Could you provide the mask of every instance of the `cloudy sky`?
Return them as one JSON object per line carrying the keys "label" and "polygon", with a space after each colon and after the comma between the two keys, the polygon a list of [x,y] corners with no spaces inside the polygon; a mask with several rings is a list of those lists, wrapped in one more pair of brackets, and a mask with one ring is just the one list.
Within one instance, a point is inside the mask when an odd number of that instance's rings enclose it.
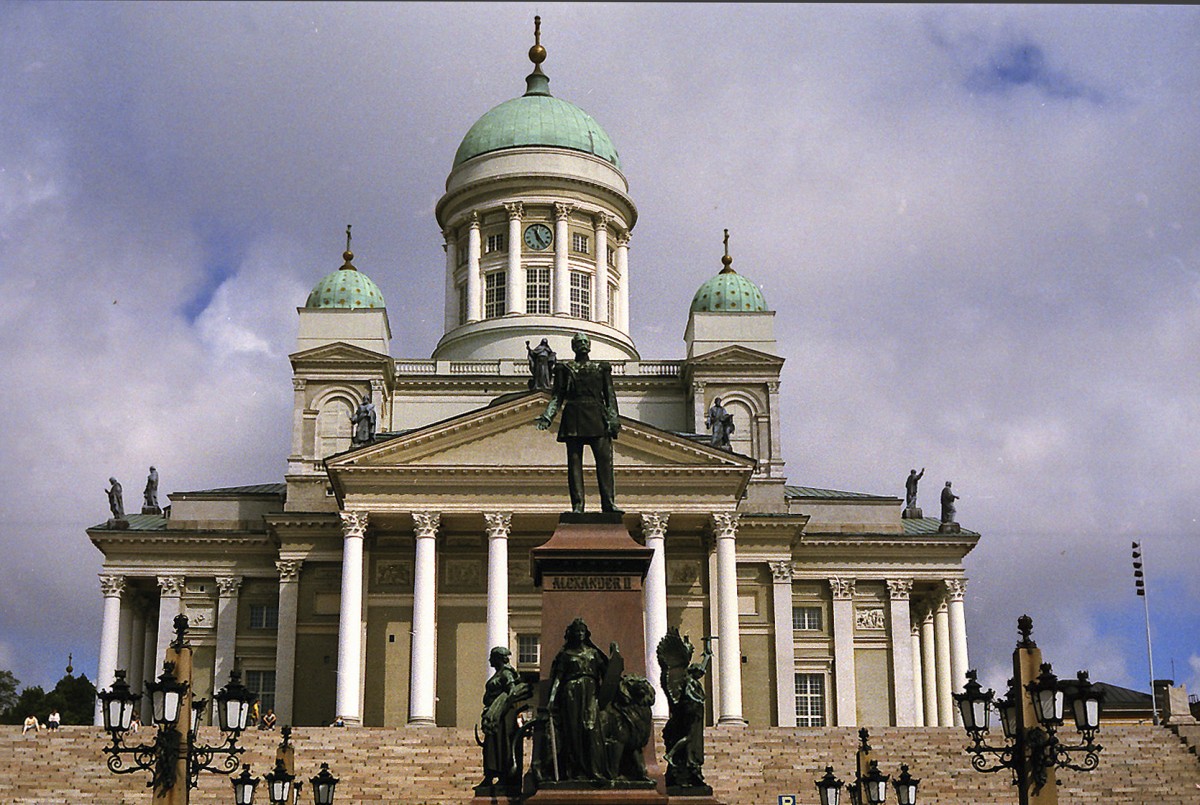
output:
{"label": "cloudy sky", "polygon": [[[967,560],[971,659],[992,685],[1003,684],[1018,614],[1034,616],[1036,637],[1061,675],[1088,667],[1095,679],[1147,689],[1144,613],[1132,590],[1130,541],[1145,544],[1157,677],[1173,676],[1200,693],[1200,135],[1200,10],[1194,7],[657,5],[541,5],[551,91],[591,112],[617,144],[640,214],[631,251],[633,335],[645,357],[679,358],[691,293],[720,268],[721,229],[730,228],[736,269],[759,283],[776,316],[784,367],[785,458],[791,483],[901,496],[909,468],[927,467],[921,502],[930,513],[945,479],[960,493],[959,520],[985,536]],[[443,250],[433,212],[461,136],[486,109],[523,92],[534,5],[0,3],[0,397],[0,482],[7,491],[0,515],[0,664],[26,683],[52,685],[73,653],[75,667],[95,678],[102,599],[96,577],[101,559],[83,530],[107,518],[106,479],[118,476],[134,509],[150,463],[159,467],[163,492],[282,480],[289,440],[295,312],[316,280],[339,265],[345,224],[354,223],[356,264],[379,284],[388,302],[395,356],[428,357],[441,332]]]}

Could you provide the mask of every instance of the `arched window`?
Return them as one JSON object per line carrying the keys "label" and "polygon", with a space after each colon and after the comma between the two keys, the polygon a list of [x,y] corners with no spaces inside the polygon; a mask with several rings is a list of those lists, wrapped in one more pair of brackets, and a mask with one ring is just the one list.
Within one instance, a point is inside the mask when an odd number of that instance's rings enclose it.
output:
{"label": "arched window", "polygon": [[350,420],[352,409],[348,399],[339,396],[330,398],[321,404],[317,418],[317,457],[322,458],[345,451],[350,448],[352,426]]}

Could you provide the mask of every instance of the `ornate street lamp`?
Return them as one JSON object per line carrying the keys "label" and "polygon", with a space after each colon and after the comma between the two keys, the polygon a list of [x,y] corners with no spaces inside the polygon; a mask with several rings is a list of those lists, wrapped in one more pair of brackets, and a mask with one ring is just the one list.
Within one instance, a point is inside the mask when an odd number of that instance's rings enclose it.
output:
{"label": "ornate street lamp", "polygon": [[310,784],[313,790],[314,800],[315,805],[333,805],[335,789],[339,779],[330,774],[328,763],[322,763],[320,771],[316,776],[310,778]]}
{"label": "ornate street lamp", "polygon": [[[856,755],[856,767],[855,782],[848,788],[852,805],[881,805],[886,802],[889,777],[880,771],[877,760],[870,759],[869,732],[864,728],[859,731],[860,742]],[[834,776],[832,766],[827,766],[823,777],[815,782],[822,805],[839,805],[843,782]],[[899,805],[915,805],[918,786],[920,781],[909,774],[907,765],[901,765],[901,774],[893,783]]]}
{"label": "ornate street lamp", "polygon": [[234,792],[234,799],[235,805],[252,805],[255,790],[260,781],[258,777],[250,777],[250,765],[244,765],[241,775],[232,778],[232,784]]}
{"label": "ornate street lamp", "polygon": [[274,770],[265,775],[269,801],[273,805],[293,805],[292,792],[295,775],[288,772],[283,758],[277,758]]}
{"label": "ornate street lamp", "polygon": [[[1011,771],[1021,805],[1028,805],[1034,796],[1041,805],[1057,802],[1056,786],[1052,784],[1052,774],[1056,768],[1090,772],[1098,767],[1101,746],[1093,741],[1099,726],[1103,692],[1093,686],[1086,671],[1079,671],[1076,680],[1060,681],[1049,663],[1041,663],[1041,652],[1031,638],[1032,619],[1025,614],[1018,621],[1018,630],[1022,637],[1013,654],[1014,674],[1005,698],[994,702],[994,691],[983,691],[973,670],[968,672],[963,692],[954,696],[972,745],[967,748],[974,768],[981,772]],[[1057,734],[1068,706],[1084,743],[1070,746],[1061,741]],[[989,712],[993,704],[999,712],[1005,743],[1001,746],[992,746],[985,742],[989,729]],[[1036,679],[1032,678],[1035,667],[1038,671]],[[1082,752],[1082,760],[1074,761]]]}
{"label": "ornate street lamp", "polygon": [[[148,770],[151,774],[151,786],[161,793],[174,789],[178,781],[177,761],[186,757],[186,789],[196,788],[200,771],[232,774],[238,769],[238,757],[246,750],[236,744],[240,734],[246,727],[249,694],[241,684],[237,673],[231,674],[230,683],[215,695],[220,725],[225,737],[223,742],[216,746],[201,744],[198,739],[198,724],[208,704],[203,698],[187,703],[191,678],[181,679],[175,675],[179,666],[175,661],[166,660],[159,679],[145,684],[151,699],[154,723],[158,726],[153,743],[126,747],[123,739],[130,727],[133,708],[140,698],[128,688],[125,670],[117,670],[112,688],[97,693],[101,703],[105,726],[111,737],[112,744],[103,748],[110,771],[119,775]],[[176,638],[170,645],[176,657],[190,659],[191,650],[186,641],[188,618],[181,614],[174,619]],[[186,729],[180,728],[180,718],[186,710],[191,710]],[[190,678],[190,661],[182,664],[186,674]],[[214,763],[219,755],[224,758]]]}

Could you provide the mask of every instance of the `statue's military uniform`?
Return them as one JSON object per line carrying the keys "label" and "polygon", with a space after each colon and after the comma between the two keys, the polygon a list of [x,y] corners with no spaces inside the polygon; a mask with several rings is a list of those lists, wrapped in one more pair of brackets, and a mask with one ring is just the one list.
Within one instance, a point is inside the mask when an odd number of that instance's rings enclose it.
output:
{"label": "statue's military uniform", "polygon": [[557,440],[564,443],[569,439],[615,438],[619,425],[617,417],[617,402],[613,389],[610,363],[599,361],[578,362],[568,361],[556,365],[554,396],[565,401]]}

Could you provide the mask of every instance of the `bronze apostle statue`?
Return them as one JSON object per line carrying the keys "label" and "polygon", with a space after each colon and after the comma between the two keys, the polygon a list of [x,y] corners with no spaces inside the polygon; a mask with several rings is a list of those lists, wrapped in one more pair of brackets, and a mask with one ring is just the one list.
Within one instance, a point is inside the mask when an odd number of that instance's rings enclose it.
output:
{"label": "bronze apostle statue", "polygon": [[612,441],[616,439],[620,428],[617,400],[613,387],[611,366],[607,362],[590,360],[590,339],[585,333],[578,333],[572,338],[573,360],[556,362],[551,399],[544,412],[534,420],[539,430],[548,429],[561,409],[562,415],[557,440],[566,443],[569,493],[573,512],[582,513],[585,507],[583,473],[583,447],[589,444],[595,461],[602,512],[621,513],[615,503]]}

